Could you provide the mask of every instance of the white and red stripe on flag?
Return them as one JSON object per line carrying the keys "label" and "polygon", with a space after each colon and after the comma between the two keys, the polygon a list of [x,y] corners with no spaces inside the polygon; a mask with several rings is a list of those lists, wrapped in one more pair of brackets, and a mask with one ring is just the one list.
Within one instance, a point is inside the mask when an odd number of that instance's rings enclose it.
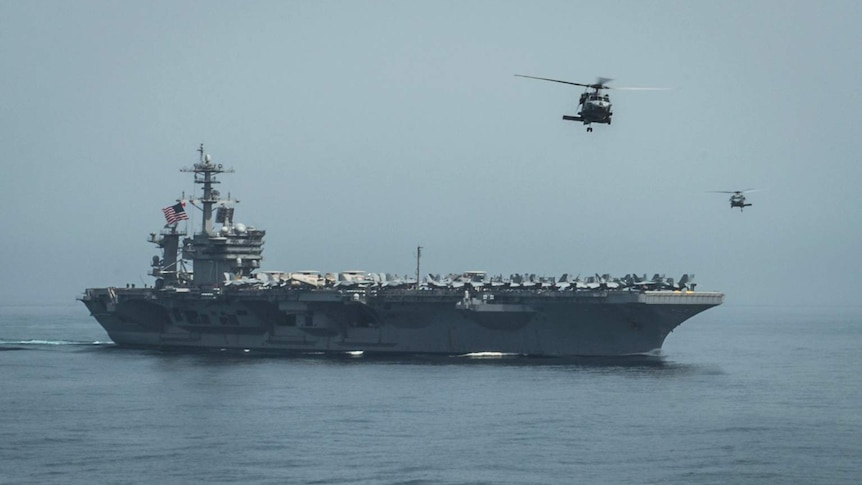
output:
{"label": "white and red stripe on flag", "polygon": [[178,222],[182,220],[187,220],[189,219],[183,207],[184,204],[182,202],[178,202],[177,204],[163,208],[162,210],[166,219],[168,224],[173,224]]}

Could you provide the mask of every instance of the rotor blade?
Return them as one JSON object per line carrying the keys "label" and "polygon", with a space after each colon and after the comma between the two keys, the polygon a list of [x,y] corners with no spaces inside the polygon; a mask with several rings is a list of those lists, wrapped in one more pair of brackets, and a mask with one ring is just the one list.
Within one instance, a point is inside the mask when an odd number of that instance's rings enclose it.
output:
{"label": "rotor blade", "polygon": [[670,90],[673,88],[657,87],[618,87],[604,86],[605,89],[619,90],[636,91],[659,91]]}
{"label": "rotor blade", "polygon": [[533,79],[542,80],[561,83],[585,87],[593,87],[594,85],[566,81],[539,77],[515,74],[516,77],[521,77]]}
{"label": "rotor blade", "polygon": [[708,191],[706,192],[717,193],[724,193],[739,194],[759,191],[764,189],[760,189],[748,188],[748,189],[729,191]]}

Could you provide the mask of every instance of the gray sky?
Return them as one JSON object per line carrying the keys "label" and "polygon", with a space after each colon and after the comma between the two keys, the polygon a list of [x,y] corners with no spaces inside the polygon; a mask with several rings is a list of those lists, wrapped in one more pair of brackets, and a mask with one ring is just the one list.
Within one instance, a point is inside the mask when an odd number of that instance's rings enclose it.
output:
{"label": "gray sky", "polygon": [[[0,303],[68,302],[88,287],[151,283],[148,264],[157,249],[144,239],[165,223],[160,209],[194,188],[190,176],[177,170],[197,161],[196,147],[203,142],[215,161],[237,169],[219,188],[241,200],[235,220],[266,229],[265,269],[413,273],[415,246],[424,245],[423,271],[562,274],[695,273],[698,289],[725,291],[728,304],[857,304],[862,284],[859,129],[862,124],[861,2],[743,1],[738,2],[412,1],[77,2],[0,0],[0,145],[3,239]],[[575,111],[578,87],[513,77],[515,73],[585,82],[609,76],[615,85],[673,87],[672,91],[641,92],[611,91],[615,121],[588,134],[582,125],[560,120]],[[757,187],[744,214],[729,208],[726,196],[707,191]]]}

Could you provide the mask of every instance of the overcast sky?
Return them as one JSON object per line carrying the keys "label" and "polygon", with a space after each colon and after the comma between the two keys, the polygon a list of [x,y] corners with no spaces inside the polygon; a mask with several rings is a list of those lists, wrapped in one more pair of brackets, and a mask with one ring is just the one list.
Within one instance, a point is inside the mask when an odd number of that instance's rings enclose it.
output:
{"label": "overcast sky", "polygon": [[[264,269],[414,273],[416,245],[423,245],[423,274],[484,270],[493,273],[582,274],[695,273],[698,289],[724,291],[729,305],[857,304],[862,286],[862,232],[860,146],[862,119],[862,1],[756,1],[236,1],[0,1],[0,148],[3,237],[0,303],[69,302],[89,287],[152,283],[148,266],[157,249],[145,239],[164,225],[161,209],[196,187],[179,168],[195,163],[200,142],[215,161],[236,169],[218,189],[241,200],[235,220],[267,230]],[[598,76],[613,78],[612,85],[674,88],[668,91],[612,91],[613,126],[597,125],[592,133],[560,116],[575,113],[580,87],[519,78],[514,73],[592,83]],[[730,209],[726,195],[708,191],[756,188],[744,213]]]}

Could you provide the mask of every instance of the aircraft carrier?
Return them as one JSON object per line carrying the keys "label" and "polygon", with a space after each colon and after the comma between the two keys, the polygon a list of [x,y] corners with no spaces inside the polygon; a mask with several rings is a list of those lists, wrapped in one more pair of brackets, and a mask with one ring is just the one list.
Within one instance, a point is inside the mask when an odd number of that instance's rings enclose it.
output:
{"label": "aircraft carrier", "polygon": [[[403,277],[362,271],[322,273],[314,271],[263,271],[260,267],[265,231],[234,222],[234,199],[223,199],[215,187],[218,175],[234,171],[212,161],[200,146],[200,161],[180,171],[193,174],[202,195],[163,209],[168,223],[159,233],[151,233],[148,239],[163,251],[151,261],[154,285],[88,288],[80,299],[117,345],[296,352],[444,354],[512,354],[550,356],[611,356],[652,353],[660,349],[667,335],[687,319],[723,302],[723,293],[697,291],[689,274],[676,281],[657,274],[651,278],[629,274],[618,279],[607,275],[546,277],[529,274],[491,276],[481,271],[420,277],[418,247],[416,276]],[[187,220],[186,202],[201,213],[200,229],[189,235],[177,228]]]}

